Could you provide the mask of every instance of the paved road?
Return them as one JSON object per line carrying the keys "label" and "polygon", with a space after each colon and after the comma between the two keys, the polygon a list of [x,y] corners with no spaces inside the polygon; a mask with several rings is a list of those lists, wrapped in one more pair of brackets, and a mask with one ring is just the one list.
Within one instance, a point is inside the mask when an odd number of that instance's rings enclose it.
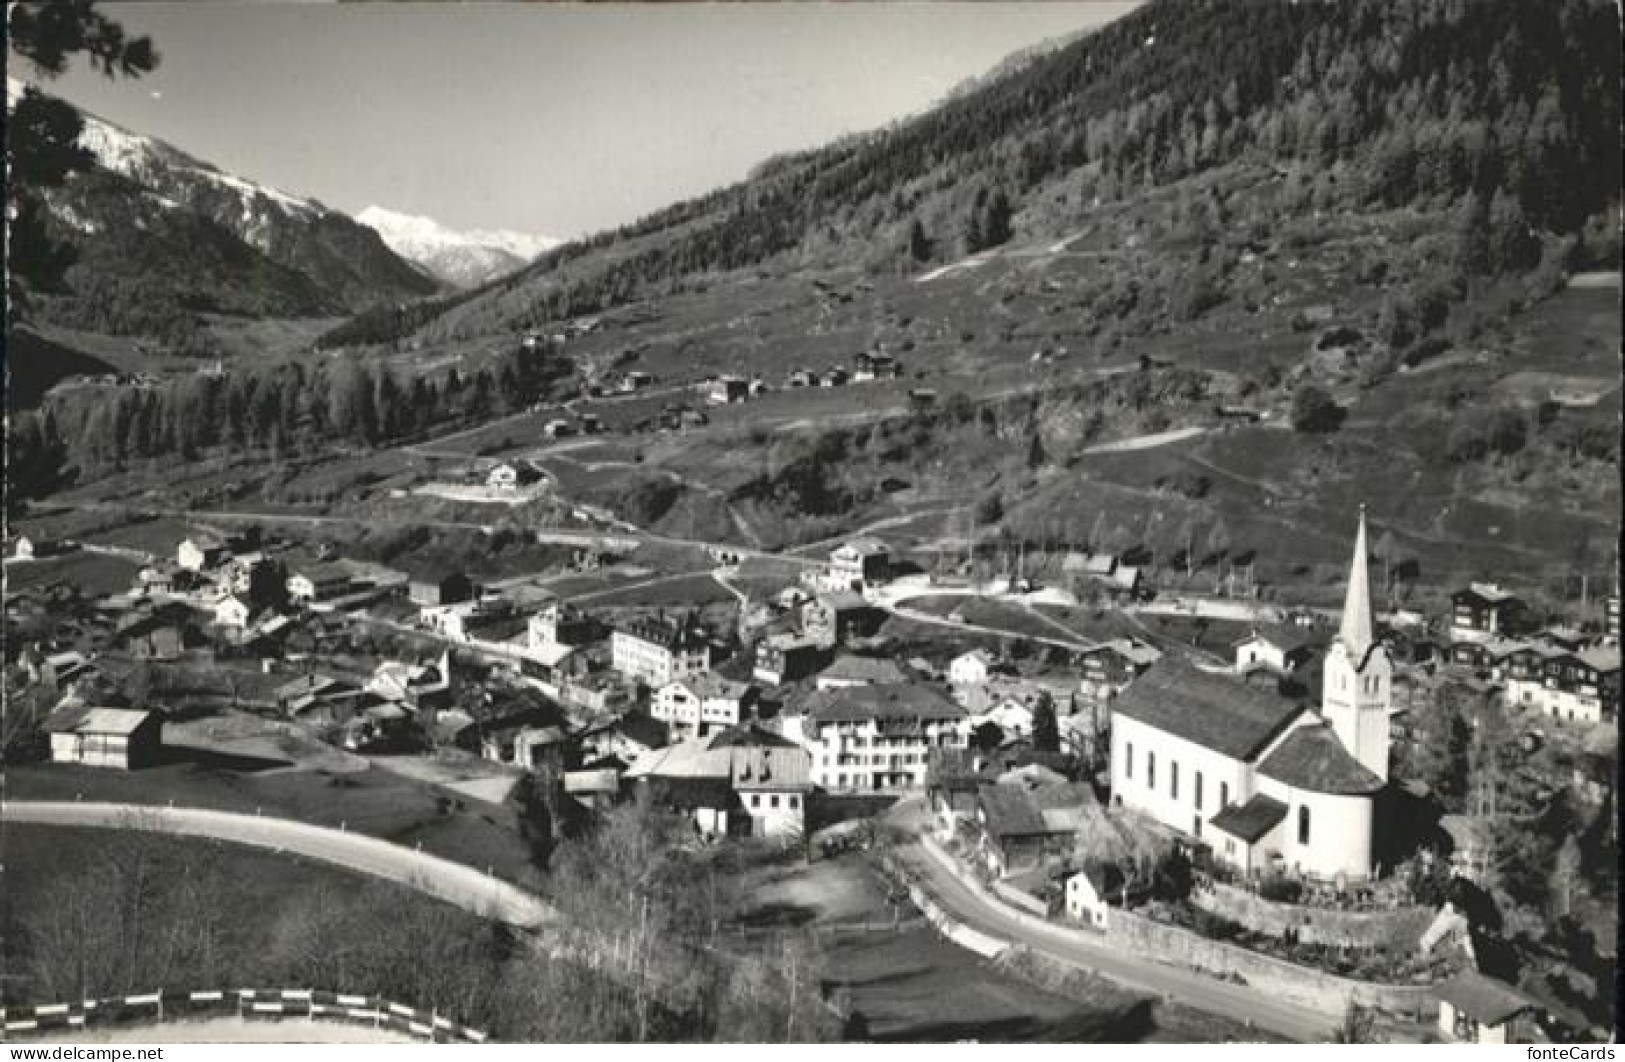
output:
{"label": "paved road", "polygon": [[958,920],[982,932],[1090,969],[1135,988],[1171,998],[1196,1008],[1254,1024],[1294,1040],[1306,1042],[1327,1042],[1339,1018],[1272,998],[1264,992],[1162,964],[1100,944],[1067,929],[1019,920],[1005,906],[973,892],[920,845],[912,844],[897,850],[900,857],[922,875],[921,885],[941,907]]}
{"label": "paved road", "polygon": [[0,809],[3,821],[77,827],[137,829],[186,836],[199,836],[289,852],[393,881],[474,913],[531,931],[555,922],[558,914],[537,896],[469,867],[368,836],[283,819],[194,808],[166,808],[125,804],[84,802],[7,801]]}

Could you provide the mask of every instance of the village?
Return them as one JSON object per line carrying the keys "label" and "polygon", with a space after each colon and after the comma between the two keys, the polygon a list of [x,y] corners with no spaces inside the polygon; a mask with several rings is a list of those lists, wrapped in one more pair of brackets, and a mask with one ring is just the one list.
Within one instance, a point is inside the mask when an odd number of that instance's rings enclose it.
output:
{"label": "village", "polygon": [[[1157,627],[1156,592],[1133,566],[1108,553],[1081,554],[1063,569],[1144,636],[1053,640],[968,620],[970,602],[1077,602],[1074,591],[1008,575],[980,585],[926,571],[873,534],[848,539],[765,599],[598,609],[518,578],[490,587],[455,569],[398,570],[264,531],[194,530],[164,556],[146,555],[126,589],[62,610],[64,588],[7,597],[11,701],[35,711],[7,715],[6,752],[13,798],[66,791],[52,771],[141,773],[193,757],[236,771],[291,760],[372,764],[486,807],[540,791],[549,819],[578,825],[629,801],[684,817],[697,844],[764,843],[827,859],[884,831],[904,845],[878,858],[951,940],[986,934],[945,898],[964,890],[1015,938],[1065,933],[1083,956],[1110,952],[1238,983],[1320,1013],[1379,1015],[1399,1038],[1484,1042],[1562,1040],[1595,1032],[1585,999],[1611,999],[1611,987],[1509,976],[1485,900],[1511,860],[1501,829],[1518,789],[1591,810],[1588,844],[1612,843],[1620,660],[1617,594],[1594,615],[1540,616],[1500,587],[1477,582],[1454,590],[1447,615],[1376,609],[1364,512],[1351,515],[1351,556],[1336,613],[1215,599],[1207,610],[1240,609],[1227,645],[1191,645]],[[8,574],[87,547],[19,536],[9,548]],[[1469,743],[1513,742],[1523,778],[1487,777],[1489,755],[1469,761]],[[1589,912],[1596,970],[1613,968],[1613,931]],[[526,489],[526,474],[509,462],[492,467],[485,486],[496,493]],[[882,630],[895,617],[913,618],[930,636],[904,646]],[[1447,745],[1461,761],[1428,770],[1418,764]],[[723,586],[741,558],[714,550]],[[925,609],[941,599],[962,603],[944,618]],[[1429,707],[1442,700],[1466,706],[1456,718]],[[112,773],[96,792],[119,800]],[[1173,613],[1205,607],[1176,595]]]}

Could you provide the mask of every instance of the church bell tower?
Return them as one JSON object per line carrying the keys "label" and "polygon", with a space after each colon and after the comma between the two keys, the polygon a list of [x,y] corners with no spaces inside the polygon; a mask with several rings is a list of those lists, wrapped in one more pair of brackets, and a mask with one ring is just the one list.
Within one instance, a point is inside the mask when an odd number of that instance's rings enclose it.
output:
{"label": "church bell tower", "polygon": [[1365,510],[1362,504],[1339,631],[1328,652],[1325,664],[1321,711],[1348,752],[1385,782],[1389,775],[1389,717],[1392,700],[1392,662],[1385,647],[1376,640],[1368,572],[1368,552]]}

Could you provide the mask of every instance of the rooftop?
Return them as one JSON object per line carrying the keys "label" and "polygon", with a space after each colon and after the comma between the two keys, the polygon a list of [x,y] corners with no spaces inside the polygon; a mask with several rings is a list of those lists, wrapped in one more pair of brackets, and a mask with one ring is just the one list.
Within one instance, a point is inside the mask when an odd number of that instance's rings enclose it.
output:
{"label": "rooftop", "polygon": [[57,709],[46,719],[45,728],[48,732],[62,733],[129,735],[146,722],[152,713],[143,710],[102,707],[69,706]]}
{"label": "rooftop", "polygon": [[1284,818],[1287,812],[1286,805],[1265,795],[1254,795],[1245,805],[1230,805],[1222,809],[1209,820],[1209,826],[1249,844],[1254,843],[1267,834]]}
{"label": "rooftop", "polygon": [[1238,759],[1250,760],[1304,708],[1275,695],[1262,693],[1226,675],[1205,672],[1181,660],[1168,658],[1149,670],[1112,703],[1113,715],[1122,715]]}
{"label": "rooftop", "polygon": [[1328,724],[1312,723],[1293,730],[1258,766],[1260,773],[1298,789],[1337,795],[1364,795],[1378,792],[1383,786],[1382,780],[1360,763],[1346,749]]}
{"label": "rooftop", "polygon": [[946,696],[931,687],[917,684],[878,684],[813,691],[804,703],[807,716],[812,723],[859,722],[874,720],[915,720],[920,721],[953,720],[965,718],[965,711]]}
{"label": "rooftop", "polygon": [[1489,1025],[1499,1025],[1520,1013],[1534,1009],[1534,1003],[1510,985],[1472,970],[1465,970],[1438,987],[1439,997],[1480,1022]]}
{"label": "rooftop", "polygon": [[903,669],[892,661],[882,658],[843,654],[835,659],[833,663],[819,674],[820,679],[853,682],[861,682],[879,685],[906,683],[910,677]]}

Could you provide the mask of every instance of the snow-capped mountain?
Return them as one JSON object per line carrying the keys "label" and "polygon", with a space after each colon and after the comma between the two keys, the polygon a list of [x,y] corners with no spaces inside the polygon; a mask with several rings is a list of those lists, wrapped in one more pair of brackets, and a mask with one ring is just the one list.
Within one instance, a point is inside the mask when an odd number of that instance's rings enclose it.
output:
{"label": "snow-capped mountain", "polygon": [[[381,302],[401,302],[432,293],[435,283],[389,249],[374,231],[313,199],[296,196],[222,170],[159,139],[130,131],[81,109],[80,143],[94,155],[98,167],[45,196],[54,216],[80,238],[103,243],[81,255],[82,268],[111,267],[129,275],[189,272],[187,240],[217,243],[228,237],[248,246],[234,258],[247,266],[257,257],[276,270],[255,267],[246,271],[260,278],[278,271],[303,277],[318,300],[311,312],[355,312]],[[146,233],[149,247],[140,263],[124,262],[131,248],[121,241],[130,227]],[[204,300],[233,306],[258,304],[256,292],[238,291],[225,300]],[[7,78],[8,111],[26,90],[24,82]],[[156,229],[176,238],[175,246],[159,251],[153,241]],[[221,286],[242,287],[242,279],[221,277]],[[201,235],[200,222],[221,231],[217,235]]]}
{"label": "snow-capped mountain", "polygon": [[355,217],[358,222],[375,230],[395,253],[417,264],[434,277],[457,286],[471,287],[519,268],[562,242],[557,238],[502,230],[461,232],[442,225],[431,218],[405,214],[374,205],[366,208]]}

